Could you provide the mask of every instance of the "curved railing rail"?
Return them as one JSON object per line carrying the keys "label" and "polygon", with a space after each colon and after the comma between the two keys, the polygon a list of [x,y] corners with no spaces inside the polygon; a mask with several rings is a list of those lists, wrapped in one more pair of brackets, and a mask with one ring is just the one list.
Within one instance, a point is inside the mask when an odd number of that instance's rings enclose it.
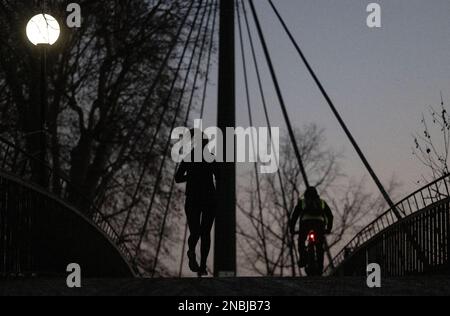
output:
{"label": "curved railing rail", "polygon": [[57,172],[51,167],[4,138],[0,137],[0,169],[8,172],[20,178],[41,186],[38,182],[32,169],[37,167],[45,170],[45,180],[48,184],[45,189],[67,202],[69,195],[76,195],[76,197],[71,199],[73,204],[74,200],[82,205],[88,205],[90,217],[93,223],[108,236],[121,252],[124,257],[131,262],[133,258],[130,251],[125,244],[121,240],[120,234],[116,231],[106,218],[104,214],[79,191],[69,180],[68,176],[61,172]]}
{"label": "curved railing rail", "polygon": [[[400,212],[403,218],[407,217],[419,211],[424,209],[433,204],[448,198],[450,197],[450,173],[417,190],[394,206]],[[342,250],[338,255],[334,257],[332,264],[330,263],[325,272],[328,275],[332,274],[336,267],[340,266],[351,254],[355,252],[380,233],[399,221],[394,212],[391,208],[381,215],[359,232]]]}

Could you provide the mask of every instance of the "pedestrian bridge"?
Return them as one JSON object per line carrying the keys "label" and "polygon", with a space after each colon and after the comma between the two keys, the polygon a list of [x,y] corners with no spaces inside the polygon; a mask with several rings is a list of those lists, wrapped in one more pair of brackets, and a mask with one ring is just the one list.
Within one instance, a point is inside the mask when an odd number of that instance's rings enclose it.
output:
{"label": "pedestrian bridge", "polygon": [[[32,166],[43,166],[36,159],[5,139],[0,139],[0,274],[5,275],[35,274],[43,276],[52,276],[63,275],[68,264],[73,262],[82,265],[85,276],[100,277],[131,277],[135,275],[132,254],[121,241],[118,235],[98,209],[80,210],[74,205],[83,205],[81,195],[70,203],[66,198],[70,190],[74,190],[63,175],[58,175],[46,165],[47,174],[54,184],[44,188],[33,179]],[[445,274],[450,273],[449,258],[450,191],[450,175],[435,181],[410,195],[396,205],[404,217],[399,220],[390,209],[375,220],[354,237],[351,241],[333,260],[325,273],[330,276],[365,276],[368,263],[380,263],[384,275],[394,277],[420,275]],[[55,176],[60,185],[55,186]]]}
{"label": "pedestrian bridge", "polygon": [[[137,262],[161,185],[171,139],[169,134],[162,153],[160,166],[156,173],[147,211],[136,232],[131,233],[138,243],[126,242],[123,237],[132,217],[133,207],[128,209],[122,230],[109,222],[114,215],[105,215],[69,181],[67,176],[51,167],[8,140],[0,138],[0,275],[24,275],[35,274],[39,276],[64,275],[68,263],[82,264],[84,275],[94,277],[131,277],[137,274]],[[151,146],[157,152],[154,146],[156,137],[163,137],[161,127],[176,83],[184,87],[177,104],[171,131],[181,119],[183,96],[187,95],[187,82],[193,82],[190,100],[184,122],[189,121],[199,74],[205,73],[201,118],[203,115],[216,27],[216,19],[221,13],[219,71],[219,88],[221,97],[218,112],[223,126],[235,126],[235,102],[234,43],[235,23],[238,31],[250,127],[253,126],[253,114],[262,110],[268,127],[273,126],[269,113],[266,86],[262,84],[261,56],[268,68],[299,168],[305,187],[310,184],[303,160],[304,156],[296,138],[276,69],[254,1],[237,1],[238,7],[231,1],[192,1],[187,10],[184,21],[196,11],[190,32],[183,32],[183,24],[165,56],[148,93],[151,97],[165,69],[173,62],[171,58],[180,43],[184,46],[166,103],[160,106],[165,110],[155,114],[158,118]],[[331,262],[325,273],[329,276],[365,276],[368,263],[379,263],[385,276],[399,277],[449,273],[450,175],[433,182],[394,205],[318,77],[274,3],[268,0],[276,17],[340,125],[391,208],[361,231]],[[227,212],[220,212],[216,221],[217,243],[223,242],[218,262],[224,266],[217,270],[234,273],[235,235],[235,169],[227,166],[220,196],[224,197],[219,204]],[[174,187],[173,181],[161,225],[159,241],[156,246],[153,275],[157,266]],[[288,196],[283,180],[283,175],[278,171],[279,187],[283,197]],[[192,62],[197,59],[201,61],[203,55],[208,56],[208,64]],[[253,64],[254,76],[248,76],[249,64]],[[189,66],[183,71],[188,56],[187,52],[191,53]],[[259,87],[257,93],[249,90],[251,86]],[[282,207],[289,213],[285,198]],[[255,84],[248,84],[251,78],[256,79]],[[263,49],[262,54],[255,49],[259,47]],[[228,286],[234,286],[240,282],[235,281]],[[247,62],[247,55],[251,56],[251,62]],[[264,106],[255,110],[254,105]],[[262,194],[258,185],[258,196]]]}

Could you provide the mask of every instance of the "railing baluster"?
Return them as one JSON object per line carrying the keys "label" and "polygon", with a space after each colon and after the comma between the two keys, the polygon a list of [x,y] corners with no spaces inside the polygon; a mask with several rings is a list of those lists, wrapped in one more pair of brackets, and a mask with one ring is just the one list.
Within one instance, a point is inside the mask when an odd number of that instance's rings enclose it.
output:
{"label": "railing baluster", "polygon": [[410,215],[414,213],[414,211],[412,207],[410,199],[407,200],[410,212],[408,215]]}
{"label": "railing baluster", "polygon": [[445,243],[446,247],[444,247],[445,251],[445,257],[446,261],[445,264],[448,268],[450,265],[450,206],[448,201],[445,205],[445,218],[444,222],[445,226],[444,231],[445,229],[445,236],[448,238],[445,238]]}
{"label": "railing baluster", "polygon": [[431,204],[435,203],[434,202],[433,194],[431,190],[431,189],[430,185],[427,189],[429,193],[430,201],[431,199]]}
{"label": "railing baluster", "polygon": [[414,193],[414,197],[413,195],[414,199],[414,200],[416,207],[416,211],[420,209],[417,199],[417,197]]}
{"label": "railing baluster", "polygon": [[428,205],[427,204],[426,200],[423,194],[423,191],[420,192],[420,193],[422,200],[423,204],[423,208],[424,208]]}

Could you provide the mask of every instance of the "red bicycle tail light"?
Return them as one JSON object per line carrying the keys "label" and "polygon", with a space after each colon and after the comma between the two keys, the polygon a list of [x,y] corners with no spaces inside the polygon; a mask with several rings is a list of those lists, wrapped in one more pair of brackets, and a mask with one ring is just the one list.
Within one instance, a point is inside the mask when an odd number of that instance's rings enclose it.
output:
{"label": "red bicycle tail light", "polygon": [[308,240],[311,242],[315,242],[316,240],[316,236],[315,232],[310,232],[308,236]]}

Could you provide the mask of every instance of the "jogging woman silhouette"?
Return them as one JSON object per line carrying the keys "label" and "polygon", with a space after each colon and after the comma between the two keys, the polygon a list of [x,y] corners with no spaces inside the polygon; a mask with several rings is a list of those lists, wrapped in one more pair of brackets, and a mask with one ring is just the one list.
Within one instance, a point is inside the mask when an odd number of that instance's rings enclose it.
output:
{"label": "jogging woman silhouette", "polygon": [[[176,183],[186,183],[186,195],[185,210],[190,233],[188,242],[189,246],[188,256],[189,260],[189,266],[192,272],[196,272],[201,276],[207,275],[207,260],[209,255],[211,244],[211,232],[214,222],[216,214],[216,188],[214,180],[217,180],[217,162],[210,163],[206,162],[203,157],[200,162],[195,162],[194,157],[195,148],[189,155],[181,163],[176,173]],[[205,135],[199,130],[191,130],[191,137],[193,138],[195,133],[202,133],[203,137],[202,145],[202,153],[205,149],[209,142]],[[201,256],[200,267],[198,264],[196,254],[196,247],[201,238]]]}

